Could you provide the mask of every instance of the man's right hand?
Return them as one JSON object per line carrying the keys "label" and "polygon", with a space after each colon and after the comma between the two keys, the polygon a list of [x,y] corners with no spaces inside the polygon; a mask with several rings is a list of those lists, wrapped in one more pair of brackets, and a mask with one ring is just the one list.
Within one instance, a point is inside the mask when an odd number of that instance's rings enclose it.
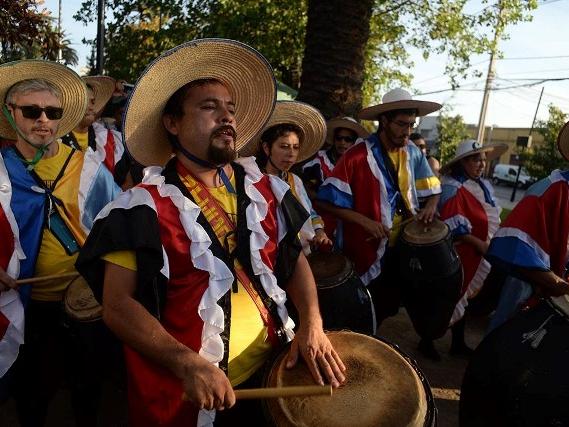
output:
{"label": "man's right hand", "polygon": [[13,289],[17,288],[17,285],[16,280],[9,276],[6,272],[6,271],[1,268],[0,269],[0,292],[10,290],[8,289]]}
{"label": "man's right hand", "polygon": [[360,219],[359,224],[370,236],[367,240],[382,239],[389,237],[390,230],[381,223],[373,220],[369,218],[362,215]]}
{"label": "man's right hand", "polygon": [[231,408],[235,403],[235,395],[229,380],[223,371],[200,356],[194,353],[186,357],[178,374],[183,381],[184,395],[184,399],[193,403],[197,408],[209,410],[222,410],[226,408]]}

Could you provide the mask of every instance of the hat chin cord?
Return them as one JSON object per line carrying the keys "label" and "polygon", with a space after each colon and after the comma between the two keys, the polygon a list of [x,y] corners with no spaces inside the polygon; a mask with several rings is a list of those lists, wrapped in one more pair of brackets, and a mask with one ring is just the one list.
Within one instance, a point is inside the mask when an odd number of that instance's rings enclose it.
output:
{"label": "hat chin cord", "polygon": [[237,194],[229,178],[225,172],[223,168],[224,165],[216,165],[208,161],[199,158],[191,153],[182,146],[178,141],[173,142],[176,149],[180,151],[187,159],[201,166],[209,169],[216,170],[216,172],[219,176],[224,185],[230,193]]}
{"label": "hat chin cord", "polygon": [[22,163],[26,164],[26,170],[33,170],[36,165],[37,165],[49,148],[49,147],[54,141],[44,145],[40,144],[35,144],[28,140],[23,134],[17,126],[11,114],[6,105],[3,104],[2,111],[7,120],[10,125],[21,139],[31,146],[37,150],[32,160],[30,161],[22,159]]}
{"label": "hat chin cord", "polygon": [[288,171],[284,171],[277,167],[274,163],[269,154],[268,158],[268,162],[278,171],[278,174],[279,178],[285,181],[287,181],[288,177]]}

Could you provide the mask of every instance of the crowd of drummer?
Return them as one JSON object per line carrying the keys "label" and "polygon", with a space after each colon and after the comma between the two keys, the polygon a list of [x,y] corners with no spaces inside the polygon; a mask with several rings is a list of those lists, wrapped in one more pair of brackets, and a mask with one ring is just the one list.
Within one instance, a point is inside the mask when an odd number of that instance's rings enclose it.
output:
{"label": "crowd of drummer", "polygon": [[[396,314],[405,302],[400,276],[399,233],[412,220],[428,228],[442,221],[447,225],[463,267],[460,291],[448,322],[452,332],[451,354],[468,355],[473,351],[464,343],[465,313],[471,300],[481,293],[493,264],[507,275],[500,285],[502,296],[492,322],[494,329],[535,299],[569,293],[565,275],[568,233],[566,208],[556,192],[567,193],[567,172],[556,171],[535,185],[502,225],[492,186],[483,176],[488,161],[503,154],[506,145],[462,141],[452,159],[441,167],[426,151],[424,138],[412,133],[418,118],[441,109],[438,103],[416,100],[403,88],[386,92],[380,104],[363,109],[356,117],[369,123],[365,127],[352,117],[324,118],[316,108],[298,101],[276,101],[272,70],[258,53],[243,44],[220,40],[202,40],[179,46],[149,65],[129,95],[111,77],[80,77],[59,64],[40,61],[22,61],[0,65],[0,94],[2,98],[0,176],[0,327],[0,399],[15,397],[21,426],[43,426],[50,402],[65,376],[71,385],[73,409],[78,425],[95,425],[103,360],[109,356],[76,330],[61,306],[71,279],[52,279],[25,286],[15,280],[80,271],[103,306],[104,322],[125,345],[124,354],[128,376],[130,420],[133,425],[186,425],[192,418],[202,425],[235,425],[240,416],[250,421],[248,410],[236,411],[232,387],[258,384],[259,371],[271,349],[292,340],[291,365],[301,356],[310,365],[315,381],[341,385],[349,373],[323,333],[314,282],[305,257],[314,252],[340,252],[353,263],[356,274],[371,294],[378,336],[384,319]],[[418,349],[433,360],[441,359],[430,337],[422,337]],[[299,312],[300,328],[295,329],[283,302],[289,297]],[[568,126],[560,133],[559,146],[564,157],[569,150]],[[558,221],[543,221],[555,209]]]}

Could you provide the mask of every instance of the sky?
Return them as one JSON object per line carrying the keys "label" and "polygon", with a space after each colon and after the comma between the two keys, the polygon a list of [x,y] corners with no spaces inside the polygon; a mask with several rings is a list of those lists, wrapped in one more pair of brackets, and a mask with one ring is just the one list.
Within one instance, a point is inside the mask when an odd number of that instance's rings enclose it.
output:
{"label": "sky", "polygon": [[[568,78],[563,81],[549,81],[535,86],[493,91],[490,94],[486,126],[513,127],[530,127],[536,110],[541,89],[545,89],[538,111],[538,120],[546,120],[548,116],[548,105],[553,104],[562,109],[565,113],[569,112],[569,36],[560,30],[566,27],[569,14],[569,0],[542,0],[540,6],[533,13],[533,21],[506,28],[510,39],[499,43],[504,58],[497,61],[495,87],[505,87],[529,83],[526,79]],[[433,101],[445,104],[452,115],[461,114],[467,123],[478,124],[489,59],[489,55],[471,57],[471,61],[484,75],[480,78],[470,78],[461,82],[462,90],[425,94],[451,88],[448,79],[444,74],[446,59],[445,55],[431,56],[426,62],[418,51],[410,51],[415,66],[411,71],[414,77],[410,90],[423,95],[416,96],[417,99]],[[72,47],[78,51],[80,60],[76,71],[80,72],[87,63],[89,48],[81,43],[82,38],[96,38],[96,21],[86,26],[73,20],[73,15],[80,8],[81,0],[62,0],[62,26],[72,43]],[[53,12],[51,16],[58,17],[58,0],[45,0],[44,7]],[[469,7],[477,8],[479,1],[471,1]]]}

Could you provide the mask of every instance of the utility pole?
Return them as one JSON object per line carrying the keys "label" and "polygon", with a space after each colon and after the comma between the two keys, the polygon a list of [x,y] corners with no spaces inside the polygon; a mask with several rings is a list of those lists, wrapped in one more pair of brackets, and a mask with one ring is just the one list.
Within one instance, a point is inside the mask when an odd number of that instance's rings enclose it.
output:
{"label": "utility pole", "polygon": [[61,63],[62,61],[62,43],[63,39],[62,34],[61,24],[62,4],[62,0],[59,0],[58,5],[58,19],[57,23],[58,43],[58,47],[57,62]]}
{"label": "utility pole", "polygon": [[478,125],[477,141],[482,144],[484,139],[485,123],[489,98],[490,92],[492,90],[493,82],[495,77],[496,69],[495,53],[497,48],[498,41],[502,30],[502,19],[504,11],[504,8],[501,0],[498,5],[499,10],[498,21],[496,27],[491,51],[490,60],[482,103]]}
{"label": "utility pole", "polygon": [[104,44],[105,24],[104,22],[105,18],[104,14],[105,4],[105,0],[98,0],[98,16],[97,39],[96,46],[97,50],[96,63],[96,69],[97,75],[102,75],[104,67]]}
{"label": "utility pole", "polygon": [[[521,148],[520,159],[517,174],[512,193],[510,200],[512,202],[514,202],[521,172],[522,166],[522,158],[526,148],[527,147],[523,146]],[[528,141],[530,140],[533,130],[539,109],[542,97],[544,91],[544,87],[542,87],[536,109],[528,136]]]}

